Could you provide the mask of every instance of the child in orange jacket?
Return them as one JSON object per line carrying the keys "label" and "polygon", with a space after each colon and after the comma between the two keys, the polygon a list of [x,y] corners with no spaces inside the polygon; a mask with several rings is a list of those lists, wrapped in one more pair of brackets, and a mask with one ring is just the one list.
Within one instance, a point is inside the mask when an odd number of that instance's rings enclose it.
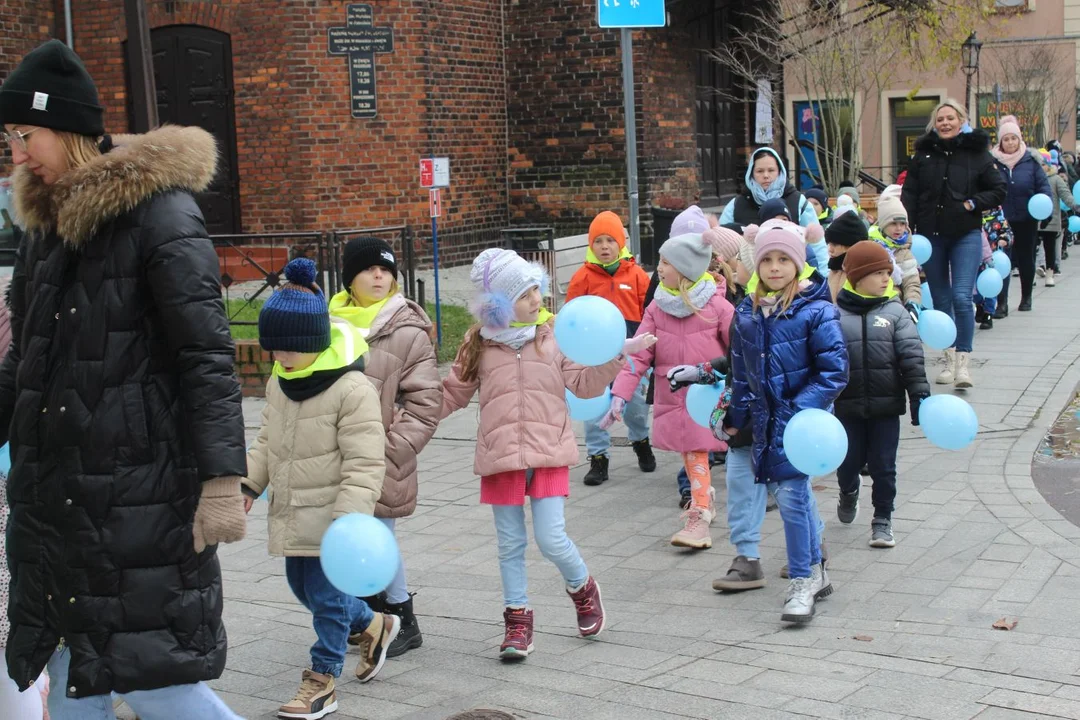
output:
{"label": "child in orange jacket", "polygon": [[[626,248],[626,234],[619,216],[612,211],[603,211],[593,219],[589,231],[589,246],[584,264],[573,276],[566,295],[566,303],[584,295],[594,295],[608,300],[618,307],[626,322],[628,338],[634,337],[643,316],[645,299],[650,279]],[[644,472],[653,472],[657,465],[649,442],[648,407],[645,401],[645,380],[635,393],[625,408],[623,420],[628,429],[628,437],[638,458],[639,468]],[[584,479],[586,485],[600,485],[608,479],[610,434],[598,426],[598,419],[585,423],[585,436],[590,468]]]}

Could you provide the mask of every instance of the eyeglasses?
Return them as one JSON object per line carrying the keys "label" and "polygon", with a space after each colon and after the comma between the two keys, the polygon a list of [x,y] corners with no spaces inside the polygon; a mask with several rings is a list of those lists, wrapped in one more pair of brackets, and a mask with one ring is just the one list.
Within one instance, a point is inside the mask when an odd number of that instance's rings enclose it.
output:
{"label": "eyeglasses", "polygon": [[17,130],[10,133],[6,132],[0,132],[0,137],[12,147],[18,149],[22,152],[28,152],[28,147],[26,139],[29,135],[42,128],[36,127],[28,131],[24,132]]}

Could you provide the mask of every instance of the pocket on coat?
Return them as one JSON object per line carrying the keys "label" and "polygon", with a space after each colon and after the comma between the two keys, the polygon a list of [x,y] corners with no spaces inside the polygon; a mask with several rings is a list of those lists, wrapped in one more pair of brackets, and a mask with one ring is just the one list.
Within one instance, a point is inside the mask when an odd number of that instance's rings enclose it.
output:
{"label": "pocket on coat", "polygon": [[296,507],[316,507],[325,506],[332,507],[336,501],[339,490],[339,486],[335,486],[301,489],[291,488],[289,495],[289,505]]}
{"label": "pocket on coat", "polygon": [[144,457],[149,455],[150,447],[148,424],[142,389],[139,384],[126,384],[121,386],[122,401],[129,443],[130,447]]}

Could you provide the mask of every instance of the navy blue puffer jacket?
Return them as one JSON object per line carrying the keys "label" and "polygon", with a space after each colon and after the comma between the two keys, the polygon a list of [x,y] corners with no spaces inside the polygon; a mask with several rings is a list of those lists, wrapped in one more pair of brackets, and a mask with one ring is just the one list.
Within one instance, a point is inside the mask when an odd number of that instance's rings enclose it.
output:
{"label": "navy blue puffer jacket", "polygon": [[1028,211],[1028,202],[1033,195],[1040,193],[1051,196],[1051,189],[1045,173],[1038,162],[1027,152],[1012,170],[999,161],[995,161],[1007,184],[1007,195],[1002,205],[1007,220],[1011,223],[1034,221]]}
{"label": "navy blue puffer jacket", "polygon": [[753,308],[752,297],[748,296],[737,308],[731,348],[733,392],[726,425],[742,430],[752,420],[754,438],[753,453],[756,481],[762,483],[798,479],[806,476],[788,462],[783,446],[783,433],[790,418],[799,411],[812,408],[829,410],[846,385],[848,378],[848,356],[837,309],[832,303],[828,285],[815,270],[809,277],[812,284],[797,297],[786,312],[765,317]]}

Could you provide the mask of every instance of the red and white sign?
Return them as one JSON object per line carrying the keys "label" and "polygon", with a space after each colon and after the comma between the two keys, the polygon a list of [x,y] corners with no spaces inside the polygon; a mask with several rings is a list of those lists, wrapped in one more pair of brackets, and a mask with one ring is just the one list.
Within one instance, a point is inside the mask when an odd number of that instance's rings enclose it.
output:
{"label": "red and white sign", "polygon": [[434,188],[449,187],[450,183],[450,167],[449,158],[442,157],[440,158],[421,158],[419,162],[420,172],[420,183],[422,188]]}
{"label": "red and white sign", "polygon": [[434,186],[434,158],[427,158],[419,160],[420,174],[420,183],[422,187],[429,188]]}
{"label": "red and white sign", "polygon": [[429,205],[430,217],[437,218],[441,216],[441,206],[440,189],[431,189],[429,192],[430,196],[429,201]]}

